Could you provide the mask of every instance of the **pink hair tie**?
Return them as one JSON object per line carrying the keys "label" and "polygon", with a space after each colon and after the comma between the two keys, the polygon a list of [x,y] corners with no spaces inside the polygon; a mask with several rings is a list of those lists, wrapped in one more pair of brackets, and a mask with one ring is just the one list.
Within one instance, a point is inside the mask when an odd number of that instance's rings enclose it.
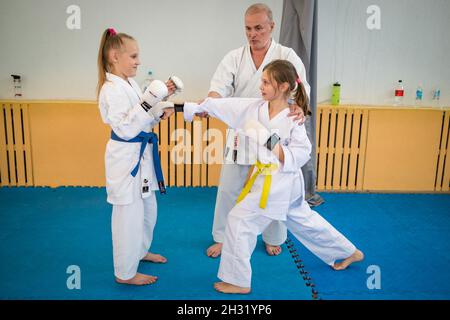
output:
{"label": "pink hair tie", "polygon": [[297,78],[296,81],[297,84],[301,84],[301,79],[299,78]]}
{"label": "pink hair tie", "polygon": [[108,31],[109,35],[111,36],[115,36],[117,34],[115,30],[113,28],[109,28]]}

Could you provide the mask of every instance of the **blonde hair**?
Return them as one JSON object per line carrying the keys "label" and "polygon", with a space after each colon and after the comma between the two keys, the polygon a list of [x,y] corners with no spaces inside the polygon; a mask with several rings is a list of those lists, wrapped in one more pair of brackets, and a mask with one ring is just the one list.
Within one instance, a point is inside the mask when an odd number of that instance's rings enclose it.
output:
{"label": "blonde hair", "polygon": [[134,40],[134,38],[124,33],[115,33],[114,29],[106,29],[103,33],[101,39],[99,48],[97,64],[98,64],[98,74],[97,95],[97,99],[103,85],[106,81],[106,72],[110,72],[110,63],[108,60],[108,54],[111,49],[121,49],[124,43],[124,39]]}
{"label": "blonde hair", "polygon": [[289,83],[289,90],[287,93],[287,95],[293,94],[295,103],[303,110],[305,116],[311,114],[309,104],[309,100],[305,90],[304,86],[299,77],[295,68],[292,63],[286,60],[275,60],[267,64],[262,71],[266,71],[271,80],[274,80],[278,86],[283,83]]}
{"label": "blonde hair", "polygon": [[261,12],[265,12],[270,22],[273,22],[273,17],[272,10],[265,4],[261,3],[258,3],[254,4],[249,7],[248,8],[245,13],[245,16]]}

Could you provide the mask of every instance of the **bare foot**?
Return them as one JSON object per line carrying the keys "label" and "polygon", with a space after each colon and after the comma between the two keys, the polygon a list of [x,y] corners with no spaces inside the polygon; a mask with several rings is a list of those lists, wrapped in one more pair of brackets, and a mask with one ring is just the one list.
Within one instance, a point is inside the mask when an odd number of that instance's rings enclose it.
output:
{"label": "bare foot", "polygon": [[155,254],[148,252],[145,257],[140,260],[145,261],[156,263],[166,263],[167,261],[168,260],[164,257],[158,254]]}
{"label": "bare foot", "polygon": [[117,283],[123,284],[136,285],[140,286],[141,285],[147,285],[155,283],[157,281],[157,277],[156,276],[146,275],[145,274],[137,273],[134,277],[128,280],[122,280],[116,277],[115,279]]}
{"label": "bare foot", "polygon": [[282,250],[281,247],[282,246],[275,246],[265,243],[266,252],[271,256],[276,256],[280,254]]}
{"label": "bare foot", "polygon": [[237,286],[224,282],[217,282],[215,283],[214,284],[214,288],[218,291],[223,293],[242,294],[246,294],[250,293],[251,289],[249,288],[241,287]]}
{"label": "bare foot", "polygon": [[206,253],[208,257],[216,258],[216,257],[220,256],[222,248],[222,243],[216,243],[212,245],[207,249]]}
{"label": "bare foot", "polygon": [[337,271],[346,269],[348,266],[354,262],[362,261],[364,259],[364,255],[361,251],[357,249],[351,256],[338,263],[335,263],[333,267],[334,270],[338,270]]}

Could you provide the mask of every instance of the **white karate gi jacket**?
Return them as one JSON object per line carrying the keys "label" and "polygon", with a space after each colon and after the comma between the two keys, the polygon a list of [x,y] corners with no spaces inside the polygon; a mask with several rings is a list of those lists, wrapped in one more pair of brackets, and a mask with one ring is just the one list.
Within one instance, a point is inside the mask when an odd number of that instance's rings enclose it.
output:
{"label": "white karate gi jacket", "polygon": [[[309,98],[310,90],[310,86],[306,79],[306,71],[303,63],[293,49],[281,45],[277,43],[272,39],[271,44],[259,69],[256,69],[254,62],[252,58],[249,44],[229,52],[222,60],[218,66],[212,79],[210,85],[210,92],[214,91],[220,94],[222,98],[230,97],[257,98],[261,97],[260,89],[261,79],[264,67],[273,60],[280,59],[289,61],[294,65],[301,80]],[[237,149],[237,156],[236,163],[232,160],[231,153],[225,154],[225,163],[235,163],[242,165],[247,165],[240,153],[240,148],[234,146],[234,141],[237,133],[232,130],[227,130],[226,150]],[[242,145],[241,137],[237,136],[238,145]]]}
{"label": "white karate gi jacket", "polygon": [[262,72],[264,67],[273,60],[280,59],[289,61],[294,65],[301,80],[309,98],[310,90],[310,86],[307,81],[306,76],[306,71],[303,63],[293,49],[281,45],[277,43],[272,39],[271,44],[259,69],[256,69],[255,65],[251,56],[250,48],[249,44],[229,52],[221,61],[216,70],[210,83],[210,87],[209,92],[214,91],[220,94],[222,98],[231,97],[237,97],[260,98],[261,94],[259,88],[261,82]]}
{"label": "white karate gi jacket", "polygon": [[300,204],[304,197],[304,186],[301,168],[310,158],[311,144],[307,136],[304,125],[300,126],[288,116],[289,109],[285,109],[269,121],[268,102],[261,99],[243,98],[226,98],[224,99],[207,99],[200,105],[193,103],[185,103],[184,108],[184,116],[187,121],[191,121],[197,112],[207,112],[211,116],[219,119],[234,129],[243,129],[248,120],[257,120],[270,131],[275,131],[280,137],[280,145],[284,152],[284,164],[280,163],[275,155],[263,146],[258,149],[259,155],[264,158],[259,160],[264,163],[275,163],[279,168],[272,173],[272,180],[266,208],[262,209],[259,205],[265,176],[258,175],[250,193],[236,206],[262,214],[276,220],[286,220],[287,213],[291,204],[298,202]]}
{"label": "white karate gi jacket", "polygon": [[[106,179],[107,201],[114,205],[127,205],[135,201],[133,194],[140,194],[135,192],[137,187],[141,192],[143,198],[150,196],[150,192],[142,193],[142,186],[148,186],[150,190],[159,190],[153,163],[152,147],[158,147],[148,144],[141,160],[140,170],[134,178],[130,173],[138,162],[141,143],[131,143],[115,141],[110,139],[107,144],[105,154],[105,171]],[[129,140],[137,136],[141,131],[148,132],[157,124],[152,115],[147,113],[140,105],[142,92],[137,83],[129,77],[128,82],[113,74],[107,73],[107,80],[101,89],[99,97],[99,108],[103,122],[109,125],[114,132],[122,139]]]}

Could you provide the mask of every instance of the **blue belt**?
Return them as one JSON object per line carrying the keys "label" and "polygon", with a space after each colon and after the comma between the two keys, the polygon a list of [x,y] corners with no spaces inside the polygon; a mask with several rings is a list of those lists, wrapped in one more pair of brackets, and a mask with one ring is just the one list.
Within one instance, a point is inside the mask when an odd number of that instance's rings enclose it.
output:
{"label": "blue belt", "polygon": [[146,147],[148,143],[153,144],[153,162],[158,183],[158,186],[161,194],[165,194],[166,192],[164,181],[164,178],[162,173],[159,155],[158,150],[158,136],[154,133],[147,133],[142,131],[135,137],[129,140],[125,140],[116,135],[113,130],[111,133],[111,139],[117,141],[131,143],[141,143],[140,153],[138,162],[130,174],[135,177],[138,171],[143,154]]}

